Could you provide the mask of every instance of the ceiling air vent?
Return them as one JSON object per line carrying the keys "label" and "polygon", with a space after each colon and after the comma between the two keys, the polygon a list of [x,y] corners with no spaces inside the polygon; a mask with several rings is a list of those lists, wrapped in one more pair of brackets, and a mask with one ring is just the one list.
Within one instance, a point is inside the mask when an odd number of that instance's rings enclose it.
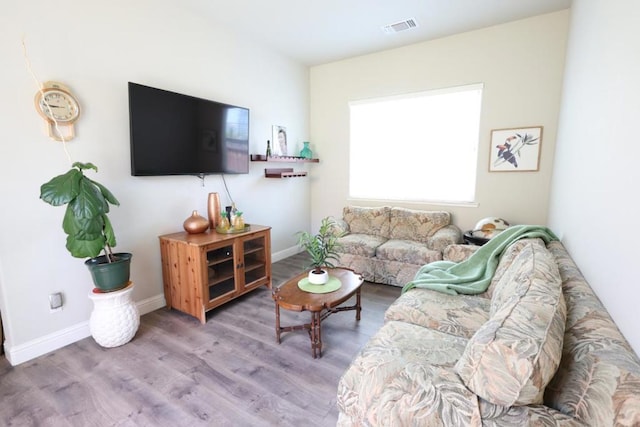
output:
{"label": "ceiling air vent", "polygon": [[383,31],[388,34],[398,33],[399,32],[412,29],[417,27],[417,23],[415,19],[411,18],[406,20],[387,25],[381,28]]}

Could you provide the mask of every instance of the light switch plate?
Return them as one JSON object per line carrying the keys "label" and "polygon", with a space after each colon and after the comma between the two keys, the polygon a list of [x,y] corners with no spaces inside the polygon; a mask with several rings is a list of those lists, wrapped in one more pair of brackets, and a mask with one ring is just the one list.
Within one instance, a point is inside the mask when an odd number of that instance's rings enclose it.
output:
{"label": "light switch plate", "polygon": [[50,311],[57,311],[62,309],[63,302],[62,293],[58,292],[49,295],[50,309]]}

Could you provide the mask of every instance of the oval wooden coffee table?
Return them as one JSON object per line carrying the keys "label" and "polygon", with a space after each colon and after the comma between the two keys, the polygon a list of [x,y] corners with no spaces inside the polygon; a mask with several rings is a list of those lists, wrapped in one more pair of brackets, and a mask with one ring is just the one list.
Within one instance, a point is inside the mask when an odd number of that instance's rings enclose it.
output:
{"label": "oval wooden coffee table", "polygon": [[[360,321],[361,309],[361,286],[364,280],[361,275],[344,268],[328,269],[330,277],[336,277],[341,283],[341,287],[332,292],[324,293],[310,293],[299,288],[298,282],[307,277],[308,272],[303,273],[289,280],[278,288],[274,289],[272,296],[275,302],[277,343],[281,344],[281,333],[298,330],[308,330],[311,341],[312,358],[322,357],[321,322],[331,314],[342,311],[356,310],[356,320]],[[307,324],[281,327],[280,322],[280,308],[292,311],[309,311],[311,315],[311,322]],[[350,298],[356,294],[356,303],[352,306],[338,307]]]}

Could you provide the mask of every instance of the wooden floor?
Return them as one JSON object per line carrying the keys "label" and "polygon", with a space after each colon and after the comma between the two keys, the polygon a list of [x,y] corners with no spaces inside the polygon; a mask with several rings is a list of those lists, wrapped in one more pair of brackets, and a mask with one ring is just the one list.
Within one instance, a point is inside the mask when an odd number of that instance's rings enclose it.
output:
{"label": "wooden floor", "polygon": [[[363,303],[362,320],[356,323],[354,311],[333,314],[323,322],[323,357],[312,359],[308,333],[299,331],[283,334],[282,344],[276,345],[274,304],[269,290],[264,287],[210,312],[204,326],[188,315],[162,309],[142,316],[139,331],[131,342],[119,348],[104,349],[88,338],[13,368],[4,358],[0,358],[0,426],[255,426],[335,426],[337,420],[336,391],[338,380],[350,362],[372,334],[382,325],[384,311],[400,292],[397,287],[364,283],[362,293]],[[304,268],[305,259],[300,254],[273,264],[273,284],[277,286]],[[282,325],[309,322],[309,313],[295,313],[282,310]]]}

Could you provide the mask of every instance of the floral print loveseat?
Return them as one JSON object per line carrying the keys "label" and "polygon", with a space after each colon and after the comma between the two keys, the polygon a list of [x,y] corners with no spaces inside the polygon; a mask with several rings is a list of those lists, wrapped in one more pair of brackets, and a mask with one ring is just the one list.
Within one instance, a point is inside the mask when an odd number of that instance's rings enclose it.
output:
{"label": "floral print loveseat", "polygon": [[504,251],[488,290],[481,295],[451,295],[425,289],[414,288],[404,293],[387,309],[384,325],[365,346],[341,378],[338,389],[339,426],[640,426],[640,361],[618,329],[560,242],[555,241],[545,245],[541,239],[523,239],[514,243]]}
{"label": "floral print loveseat", "polygon": [[412,279],[422,265],[443,259],[443,252],[448,246],[462,241],[462,231],[451,223],[450,213],[443,211],[427,211],[413,210],[395,207],[362,207],[348,206],[343,208],[343,215],[341,219],[334,218],[336,232],[347,233],[338,240],[340,244],[338,265],[352,269],[362,274],[365,280],[373,282],[401,286]]}

